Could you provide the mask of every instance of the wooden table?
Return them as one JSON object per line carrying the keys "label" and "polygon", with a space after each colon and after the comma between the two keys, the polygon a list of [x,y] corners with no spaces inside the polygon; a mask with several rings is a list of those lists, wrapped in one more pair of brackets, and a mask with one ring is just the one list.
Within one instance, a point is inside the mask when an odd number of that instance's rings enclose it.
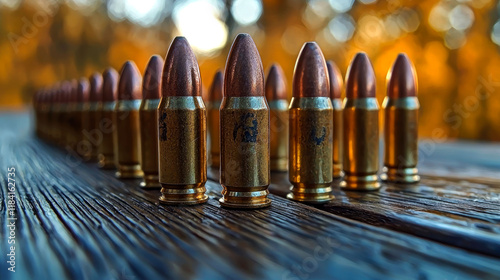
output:
{"label": "wooden table", "polygon": [[[378,193],[345,192],[335,188],[336,200],[325,205],[314,207],[284,199],[289,187],[286,174],[272,174],[271,197],[273,202],[271,208],[249,211],[223,209],[219,203],[221,187],[217,182],[218,170],[209,170],[208,194],[210,198],[207,204],[191,207],[174,207],[158,205],[159,190],[141,190],[138,180],[117,180],[111,171],[100,171],[94,163],[75,163],[65,151],[36,139],[30,126],[30,116],[26,113],[4,113],[0,115],[1,243],[0,279],[153,279],[157,278],[188,279],[202,278],[219,279],[348,279],[360,278],[381,279],[500,279],[500,145],[458,142],[438,144],[421,165],[422,182],[414,186],[385,185]],[[8,272],[9,243],[8,171],[9,167],[15,167],[15,269],[16,273]]]}

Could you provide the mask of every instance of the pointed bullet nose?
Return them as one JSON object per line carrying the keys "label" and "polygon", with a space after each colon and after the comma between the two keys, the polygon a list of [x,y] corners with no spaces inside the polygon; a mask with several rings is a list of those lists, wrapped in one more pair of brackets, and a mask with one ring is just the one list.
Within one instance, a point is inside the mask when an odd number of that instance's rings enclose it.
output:
{"label": "pointed bullet nose", "polygon": [[105,102],[112,102],[116,100],[117,99],[117,95],[118,81],[119,76],[116,70],[115,69],[110,67],[103,72],[103,76],[102,97],[102,101]]}
{"label": "pointed bullet nose", "polygon": [[208,100],[211,101],[218,101],[222,100],[223,92],[223,75],[222,71],[218,70],[215,75],[212,82],[209,92]]}
{"label": "pointed bullet nose", "polygon": [[88,102],[89,100],[89,83],[87,79],[85,78],[81,78],[77,83],[77,102]]}
{"label": "pointed bullet nose", "polygon": [[286,83],[283,71],[281,67],[277,64],[274,64],[270,67],[265,86],[265,91],[266,97],[268,101],[287,99]]}
{"label": "pointed bullet nose", "polygon": [[194,54],[186,38],[182,37],[176,37],[171,44],[167,53],[163,70],[162,85],[162,96],[201,96],[202,92],[201,87],[201,78],[198,63]]}
{"label": "pointed bullet nose", "polygon": [[260,56],[256,46],[250,35],[246,34],[238,34],[233,43],[227,59],[224,81],[224,96],[231,97],[239,97],[264,96],[264,75],[263,68]]}
{"label": "pointed bullet nose", "polygon": [[416,75],[414,68],[411,62],[408,57],[404,54],[399,54],[393,66],[392,70],[388,72],[387,79],[388,84],[387,87],[387,93],[388,97],[393,98],[412,97],[416,96],[417,92],[417,88]]}
{"label": "pointed bullet nose", "polygon": [[365,53],[358,53],[354,58],[349,67],[347,72],[346,83],[346,98],[360,98],[375,97],[375,89],[376,83],[373,68],[369,59]]}
{"label": "pointed bullet nose", "polygon": [[294,69],[293,86],[293,97],[330,97],[330,92],[328,76],[326,63],[322,52],[319,46],[314,42],[306,42],[303,46],[300,52]]}
{"label": "pointed bullet nose", "polygon": [[143,79],[143,99],[159,99],[161,94],[161,79],[163,68],[163,59],[157,55],[153,55],[150,59],[146,68],[145,73]]}
{"label": "pointed bullet nose", "polygon": [[141,75],[136,65],[133,61],[127,61],[123,66],[120,72],[120,76],[118,86],[118,93],[117,100],[134,100],[142,98],[141,89]]}
{"label": "pointed bullet nose", "polygon": [[93,73],[89,79],[90,83],[89,101],[92,102],[99,102],[101,98],[102,92],[102,75],[99,73]]}
{"label": "pointed bullet nose", "polygon": [[332,61],[327,61],[327,67],[329,76],[330,88],[330,98],[335,99],[340,99],[343,85],[343,79],[340,71],[336,64]]}

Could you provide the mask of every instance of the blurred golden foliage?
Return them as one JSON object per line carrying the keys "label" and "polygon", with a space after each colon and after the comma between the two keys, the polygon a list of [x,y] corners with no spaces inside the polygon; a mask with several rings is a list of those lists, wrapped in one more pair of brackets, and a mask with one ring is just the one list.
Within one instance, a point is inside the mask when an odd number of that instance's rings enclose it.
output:
{"label": "blurred golden foliage", "polygon": [[[134,17],[133,12],[142,13],[144,4],[137,0],[62,0],[0,0],[0,88],[0,107],[17,108],[27,105],[36,89],[52,85],[58,81],[82,77],[111,66],[119,70],[124,61],[132,59],[143,72],[150,55],[157,54],[164,56],[173,37],[179,35],[187,36],[197,54],[205,90],[209,85],[216,70],[223,68],[231,42],[237,33],[243,32],[251,34],[259,49],[265,70],[274,62],[281,64],[287,77],[290,90],[295,60],[304,42],[317,40],[327,59],[334,60],[345,75],[349,62],[357,51],[365,51],[371,59],[377,76],[377,95],[381,103],[385,95],[385,77],[398,53],[405,52],[415,64],[419,81],[419,96],[421,104],[420,125],[420,136],[440,141],[443,137],[491,140],[500,141],[500,56],[498,50],[500,42],[500,23],[496,25],[499,11],[494,0],[415,0],[411,1],[393,0],[311,0],[307,1],[287,0],[218,1],[214,0],[162,1],[147,1],[161,6],[162,11],[154,14],[155,22],[140,23],[140,17]],[[142,19],[153,19],[152,14],[143,13]]]}

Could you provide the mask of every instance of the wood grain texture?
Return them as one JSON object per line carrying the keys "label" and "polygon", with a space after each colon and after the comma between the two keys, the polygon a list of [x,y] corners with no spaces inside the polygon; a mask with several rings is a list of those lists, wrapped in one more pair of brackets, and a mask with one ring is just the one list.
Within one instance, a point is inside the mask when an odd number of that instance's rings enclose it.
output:
{"label": "wood grain texture", "polygon": [[140,190],[138,180],[120,181],[115,179],[112,172],[98,170],[94,164],[73,164],[66,152],[41,142],[9,125],[2,124],[2,129],[13,132],[0,134],[0,199],[1,232],[0,253],[6,252],[6,171],[9,166],[16,167],[17,205],[16,252],[17,260],[16,273],[8,273],[5,261],[0,262],[0,279],[193,279],[197,278],[218,279],[345,279],[361,278],[382,279],[394,278],[409,279],[493,279],[500,275],[500,259],[482,255],[402,233],[358,222],[272,195],[273,205],[266,209],[250,211],[226,210],[219,206],[220,186],[212,181],[207,183],[209,203],[193,207],[171,207],[158,204],[159,191]]}

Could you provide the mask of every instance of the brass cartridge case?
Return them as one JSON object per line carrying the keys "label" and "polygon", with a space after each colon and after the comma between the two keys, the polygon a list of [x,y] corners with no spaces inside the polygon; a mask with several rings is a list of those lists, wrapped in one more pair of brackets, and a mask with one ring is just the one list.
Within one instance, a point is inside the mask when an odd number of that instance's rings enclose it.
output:
{"label": "brass cartridge case", "polygon": [[97,110],[97,126],[102,133],[102,140],[98,146],[98,166],[103,169],[111,169],[115,168],[114,149],[114,139],[113,135],[116,128],[113,121],[113,111],[116,105],[116,101],[108,101],[99,103]]}
{"label": "brass cartridge case", "polygon": [[343,118],[342,101],[339,97],[332,100],[333,114],[333,159],[332,157],[333,163],[333,178],[341,178],[343,175],[342,167],[343,153]]}
{"label": "brass cartridge case", "polygon": [[225,96],[222,101],[220,109],[220,149],[221,153],[220,182],[223,187],[223,196],[220,200],[221,206],[233,208],[262,208],[270,205],[271,201],[267,197],[270,180],[269,121],[269,108],[264,96],[229,97]]}
{"label": "brass cartridge case", "polygon": [[141,178],[143,174],[140,165],[140,133],[139,108],[141,103],[140,99],[130,100],[117,100],[115,106],[113,113],[113,123],[116,129],[113,134],[115,163],[117,167],[116,177],[125,179],[130,178]]}
{"label": "brass cartridge case", "polygon": [[416,96],[396,98],[386,97],[383,103],[385,116],[384,137],[385,144],[384,169],[385,174],[380,177],[385,181],[400,183],[415,183],[420,181],[417,168],[418,160],[418,118],[419,102]]}
{"label": "brass cartridge case", "polygon": [[159,145],[159,181],[161,185],[161,193],[160,202],[165,204],[182,205],[190,205],[203,203],[207,201],[208,197],[205,193],[206,191],[205,184],[207,180],[207,161],[206,138],[206,109],[203,100],[201,96],[163,96],[158,107]]}
{"label": "brass cartridge case", "polygon": [[220,142],[219,119],[219,109],[222,101],[209,101],[207,105],[207,124],[210,137],[209,165],[218,169],[220,165]]}
{"label": "brass cartridge case", "polygon": [[158,117],[157,110],[161,99],[143,99],[139,109],[140,125],[141,159],[141,168],[144,174],[144,181],[140,183],[143,188],[159,188],[160,186],[158,174],[159,173],[158,156]]}
{"label": "brass cartridge case", "polygon": [[271,171],[275,171],[286,172],[288,169],[288,153],[289,123],[288,125],[289,117],[288,109],[289,105],[287,99],[282,99],[280,100],[274,100],[268,102],[270,110],[270,167]]}
{"label": "brass cartridge case", "polygon": [[289,179],[292,184],[291,193],[287,194],[287,198],[298,201],[310,203],[324,203],[334,198],[332,191],[332,155],[333,109],[330,97],[293,97],[290,106],[290,115],[289,124],[290,128],[289,169]]}
{"label": "brass cartridge case", "polygon": [[343,169],[345,174],[343,183],[341,181],[341,187],[348,190],[376,190],[380,188],[380,183],[378,182],[379,158],[379,107],[376,98],[371,97],[365,98],[347,98],[344,100],[343,115],[344,133],[343,137],[344,151]]}

